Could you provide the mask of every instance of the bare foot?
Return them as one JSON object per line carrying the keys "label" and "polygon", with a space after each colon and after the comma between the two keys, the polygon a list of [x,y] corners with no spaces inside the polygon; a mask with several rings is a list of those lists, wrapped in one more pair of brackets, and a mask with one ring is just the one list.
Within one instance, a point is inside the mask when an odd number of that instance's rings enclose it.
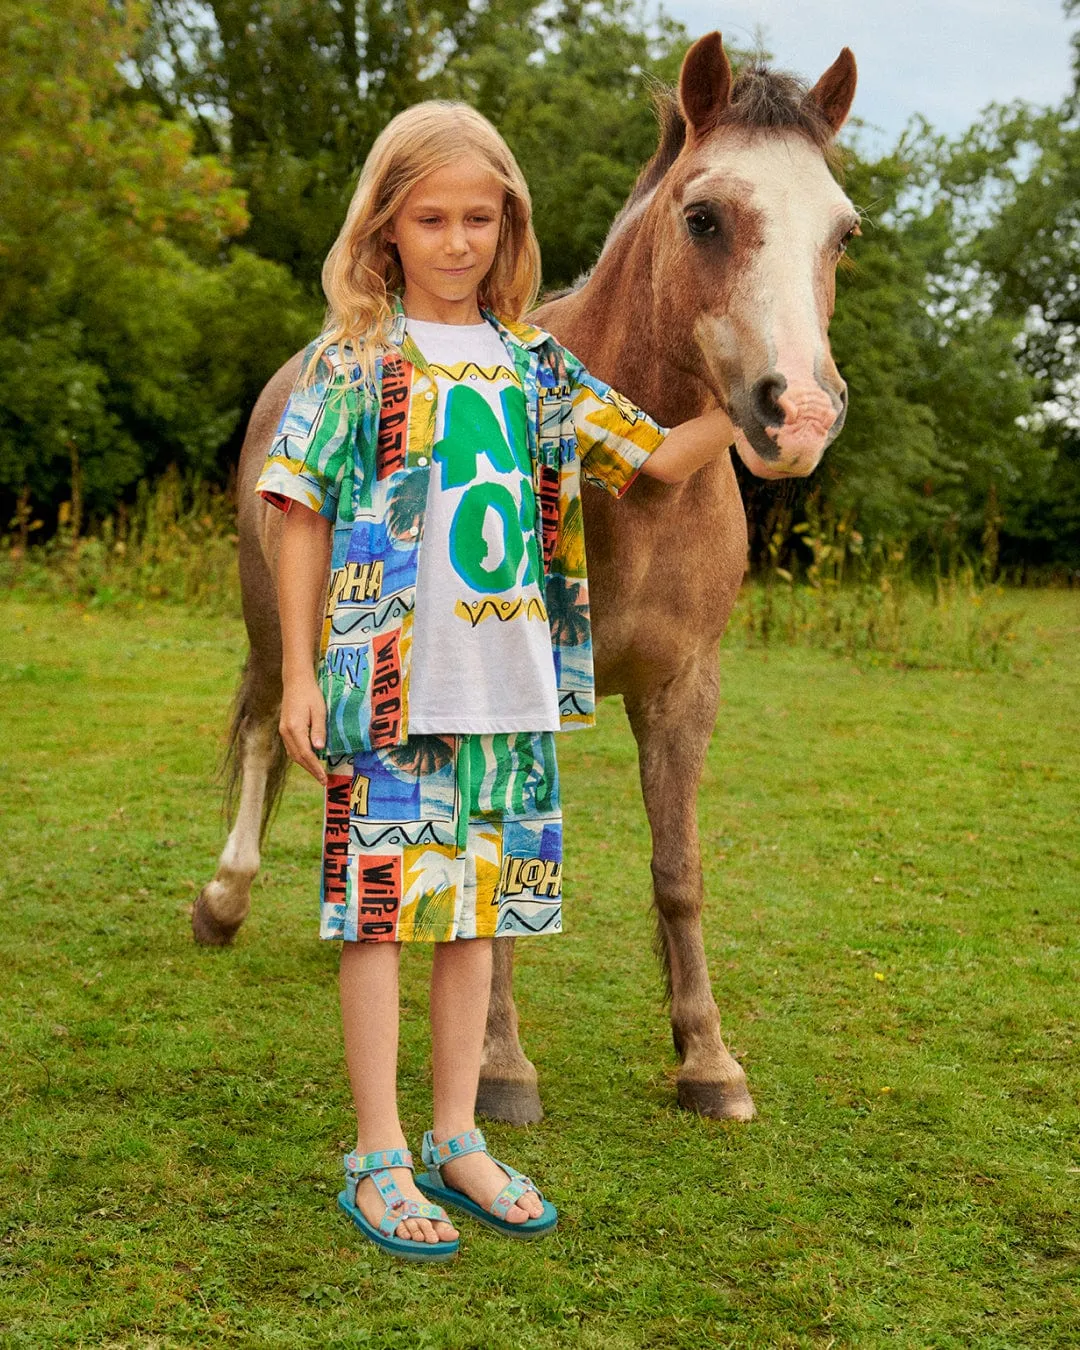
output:
{"label": "bare foot", "polygon": [[[487,1153],[475,1152],[442,1164],[440,1171],[445,1182],[454,1189],[461,1191],[485,1209],[489,1209],[496,1197],[508,1183],[508,1176]],[[535,1191],[529,1189],[501,1217],[512,1223],[523,1223],[532,1218],[538,1218],[543,1212],[541,1200]]]}
{"label": "bare foot", "polygon": [[[402,1220],[394,1231],[396,1237],[413,1241],[431,1243],[453,1240],[460,1235],[451,1222],[434,1221],[421,1217],[410,1217]],[[357,1186],[356,1203],[362,1214],[372,1225],[377,1227],[386,1210],[385,1202],[377,1190],[370,1176],[364,1176]],[[417,1188],[411,1171],[406,1168],[391,1168],[390,1173],[402,1195],[406,1199],[430,1204]]]}

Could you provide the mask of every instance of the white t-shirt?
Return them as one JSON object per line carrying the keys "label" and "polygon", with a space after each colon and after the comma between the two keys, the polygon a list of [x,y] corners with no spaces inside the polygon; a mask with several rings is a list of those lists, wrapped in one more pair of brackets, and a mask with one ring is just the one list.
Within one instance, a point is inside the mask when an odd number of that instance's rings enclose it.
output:
{"label": "white t-shirt", "polygon": [[409,320],[406,325],[438,385],[437,421],[419,563],[409,704],[409,733],[486,733],[558,730],[560,723],[550,631],[543,595],[543,571],[535,534],[535,502],[526,432],[526,406],[521,384],[499,335],[490,324],[449,325]]}

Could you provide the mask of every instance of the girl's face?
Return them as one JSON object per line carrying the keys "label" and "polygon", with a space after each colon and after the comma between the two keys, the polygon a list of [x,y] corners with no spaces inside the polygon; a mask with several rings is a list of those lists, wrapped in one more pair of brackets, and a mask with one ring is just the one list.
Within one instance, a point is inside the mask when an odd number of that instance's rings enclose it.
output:
{"label": "girl's face", "polygon": [[396,244],[405,278],[404,306],[411,318],[440,322],[465,323],[479,320],[477,290],[494,262],[498,245],[504,204],[504,190],[485,164],[471,156],[465,156],[423,178],[411,191],[385,231],[387,241]]}

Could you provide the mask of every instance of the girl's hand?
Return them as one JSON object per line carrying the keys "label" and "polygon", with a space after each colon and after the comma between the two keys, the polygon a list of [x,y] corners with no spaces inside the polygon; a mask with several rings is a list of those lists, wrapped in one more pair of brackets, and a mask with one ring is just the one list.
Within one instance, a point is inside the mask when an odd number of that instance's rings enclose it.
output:
{"label": "girl's hand", "polygon": [[324,767],[315,752],[326,745],[326,711],[322,694],[313,676],[306,680],[289,681],[284,688],[279,725],[279,730],[290,759],[310,774],[324,787],[328,779]]}

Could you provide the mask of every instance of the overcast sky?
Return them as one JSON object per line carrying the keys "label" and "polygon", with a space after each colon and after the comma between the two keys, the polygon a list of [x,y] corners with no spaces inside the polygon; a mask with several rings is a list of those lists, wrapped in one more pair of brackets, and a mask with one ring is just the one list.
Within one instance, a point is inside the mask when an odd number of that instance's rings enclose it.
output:
{"label": "overcast sky", "polygon": [[1022,99],[1037,103],[1057,103],[1071,87],[1069,32],[1059,0],[736,0],[666,0],[665,11],[685,24],[694,37],[717,28],[739,45],[752,46],[756,26],[764,29],[765,43],[778,65],[815,81],[845,44],[853,49],[859,68],[859,85],[853,112],[881,130],[867,144],[880,150],[893,143],[912,114],[922,112],[937,129],[952,135],[964,131],[988,103]]}

